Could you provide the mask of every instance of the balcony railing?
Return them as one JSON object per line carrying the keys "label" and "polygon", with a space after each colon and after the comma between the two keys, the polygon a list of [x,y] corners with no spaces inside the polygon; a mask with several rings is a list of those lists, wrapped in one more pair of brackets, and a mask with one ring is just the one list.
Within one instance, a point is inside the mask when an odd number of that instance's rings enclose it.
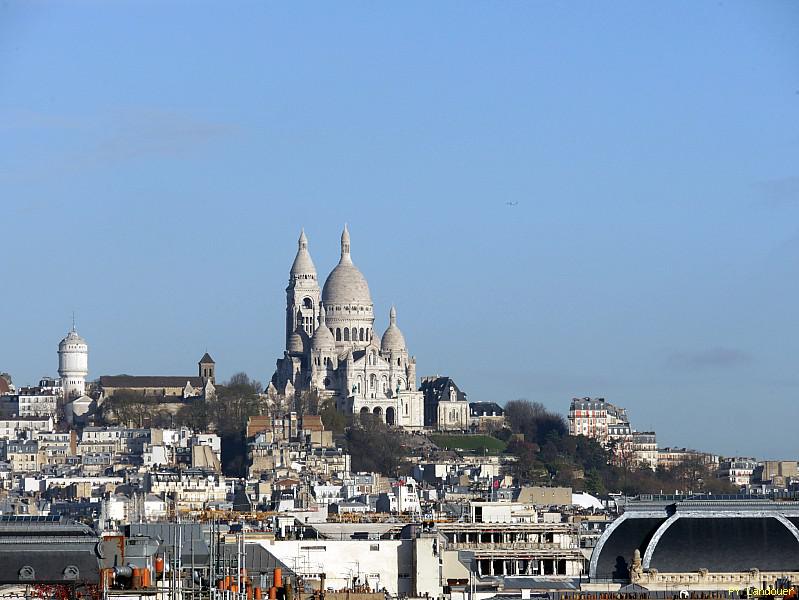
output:
{"label": "balcony railing", "polygon": [[576,543],[572,544],[568,543],[547,543],[525,542],[509,542],[505,543],[501,542],[485,542],[481,543],[477,542],[450,542],[446,545],[449,549],[460,550],[547,550],[570,549],[578,547]]}

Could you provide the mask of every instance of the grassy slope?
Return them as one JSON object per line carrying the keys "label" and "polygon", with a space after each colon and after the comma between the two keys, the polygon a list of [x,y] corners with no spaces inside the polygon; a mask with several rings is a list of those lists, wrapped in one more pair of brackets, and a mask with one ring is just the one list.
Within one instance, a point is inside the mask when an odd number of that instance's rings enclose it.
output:
{"label": "grassy slope", "polygon": [[470,451],[475,451],[479,453],[486,451],[491,454],[500,453],[505,450],[506,445],[503,441],[488,435],[454,435],[434,434],[429,436],[432,441],[438,446],[443,449],[448,449]]}

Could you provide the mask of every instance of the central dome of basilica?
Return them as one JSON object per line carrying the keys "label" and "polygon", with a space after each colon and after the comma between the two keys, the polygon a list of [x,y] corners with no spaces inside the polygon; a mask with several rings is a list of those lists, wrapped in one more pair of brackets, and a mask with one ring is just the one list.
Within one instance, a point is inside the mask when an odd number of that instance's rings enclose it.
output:
{"label": "central dome of basilica", "polygon": [[362,305],[373,305],[367,281],[361,272],[353,263],[350,256],[350,238],[346,225],[341,237],[341,257],[339,262],[326,279],[322,292],[322,302],[326,305],[347,305],[351,304]]}

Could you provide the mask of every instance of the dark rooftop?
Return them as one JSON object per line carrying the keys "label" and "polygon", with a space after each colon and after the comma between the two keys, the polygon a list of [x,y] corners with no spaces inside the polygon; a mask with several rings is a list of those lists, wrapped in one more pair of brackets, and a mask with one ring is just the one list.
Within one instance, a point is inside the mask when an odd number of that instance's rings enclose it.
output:
{"label": "dark rooftop", "polygon": [[494,402],[469,402],[470,415],[475,416],[492,416],[492,414],[499,416],[504,416],[504,408]]}
{"label": "dark rooftop", "polygon": [[193,387],[202,387],[203,383],[202,378],[195,376],[147,376],[117,375],[115,376],[100,376],[100,385],[103,387],[133,389],[142,388],[169,388],[184,387],[188,381]]}

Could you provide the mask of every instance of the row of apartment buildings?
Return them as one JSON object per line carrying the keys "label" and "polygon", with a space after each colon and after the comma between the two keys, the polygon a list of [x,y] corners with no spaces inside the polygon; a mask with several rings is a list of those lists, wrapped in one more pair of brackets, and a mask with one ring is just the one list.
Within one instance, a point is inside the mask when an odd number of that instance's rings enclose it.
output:
{"label": "row of apartment buildings", "polygon": [[608,402],[603,398],[573,398],[568,412],[569,435],[582,435],[595,440],[613,453],[614,459],[622,466],[630,467],[637,466],[670,470],[687,463],[696,462],[704,465],[720,479],[727,481],[737,487],[752,486],[786,488],[794,481],[799,481],[796,461],[761,461],[748,457],[725,457],[689,448],[658,447],[656,435],[654,431],[640,432],[631,427],[626,409]]}

